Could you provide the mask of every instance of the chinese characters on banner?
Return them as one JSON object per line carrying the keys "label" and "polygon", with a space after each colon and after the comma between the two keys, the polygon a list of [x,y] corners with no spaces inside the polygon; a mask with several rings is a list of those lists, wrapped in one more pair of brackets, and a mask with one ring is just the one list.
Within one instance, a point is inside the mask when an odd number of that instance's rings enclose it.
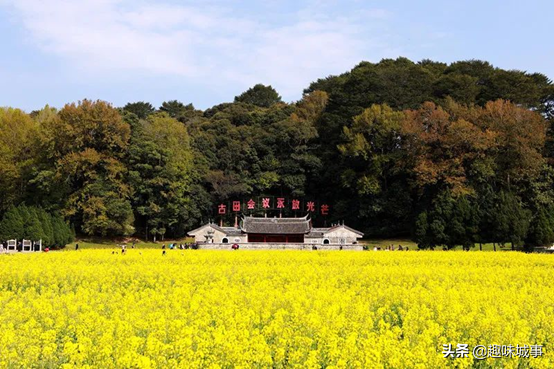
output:
{"label": "chinese characters on banner", "polygon": [[287,199],[283,197],[261,196],[263,197],[250,198],[243,201],[237,200],[233,200],[227,203],[222,203],[217,206],[217,213],[220,215],[226,215],[229,210],[235,213],[241,212],[251,212],[255,210],[271,210],[300,212],[303,213],[305,212],[314,215],[320,215],[325,216],[329,215],[330,209],[329,204],[317,202],[313,200],[303,200],[296,198]]}
{"label": "chinese characters on banner", "polygon": [[262,198],[262,206],[264,209],[268,209],[271,208],[271,199],[266,197],[267,198]]}

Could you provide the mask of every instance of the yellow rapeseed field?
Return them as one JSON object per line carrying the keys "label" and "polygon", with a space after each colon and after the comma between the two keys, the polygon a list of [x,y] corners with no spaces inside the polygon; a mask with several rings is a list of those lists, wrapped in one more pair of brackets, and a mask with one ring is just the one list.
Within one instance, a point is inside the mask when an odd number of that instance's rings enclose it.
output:
{"label": "yellow rapeseed field", "polygon": [[[163,257],[160,250],[128,250],[128,255],[112,254],[108,249],[34,254],[0,255],[0,367],[61,367],[141,368],[156,367],[355,367],[429,368],[444,367],[554,367],[554,256],[518,253],[410,252],[194,251],[169,250]],[[542,345],[542,357],[503,357],[478,360],[472,357],[472,346],[491,345]],[[468,358],[444,358],[443,344],[468,344],[470,350]]]}

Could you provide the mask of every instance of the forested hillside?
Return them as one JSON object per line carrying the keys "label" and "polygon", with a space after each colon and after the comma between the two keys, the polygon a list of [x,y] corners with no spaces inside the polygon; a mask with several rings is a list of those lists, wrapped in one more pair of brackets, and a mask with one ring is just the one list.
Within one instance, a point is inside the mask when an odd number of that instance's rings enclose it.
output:
{"label": "forested hillside", "polygon": [[151,238],[178,237],[209,219],[217,219],[216,204],[263,195],[323,199],[332,206],[328,218],[314,217],[315,225],[343,221],[372,237],[411,236],[423,247],[464,245],[469,247],[480,242],[510,242],[516,245],[542,245],[554,242],[554,139],[551,125],[554,120],[554,85],[543,74],[499,69],[484,61],[465,61],[448,64],[426,60],[416,63],[404,58],[376,63],[363,62],[344,74],[323,78],[308,85],[301,100],[286,104],[271,86],[257,85],[228,102],[200,111],[189,102],[167,101],[157,108],[147,102],[133,102],[118,108],[108,102],[84,100],[55,109],[48,106],[28,114],[16,108],[0,108],[0,214],[8,214],[21,204],[65,219],[78,234],[107,236],[134,235]]}

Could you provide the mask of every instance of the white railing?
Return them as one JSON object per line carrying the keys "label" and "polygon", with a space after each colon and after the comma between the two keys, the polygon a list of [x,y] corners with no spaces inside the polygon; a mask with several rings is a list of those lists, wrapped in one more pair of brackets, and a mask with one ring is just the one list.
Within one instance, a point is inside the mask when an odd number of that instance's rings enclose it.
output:
{"label": "white railing", "polygon": [[18,250],[18,239],[7,240],[6,249],[1,251],[14,252],[21,251],[25,252],[42,251],[42,240],[36,241],[26,240],[22,240],[20,245],[20,250]]}

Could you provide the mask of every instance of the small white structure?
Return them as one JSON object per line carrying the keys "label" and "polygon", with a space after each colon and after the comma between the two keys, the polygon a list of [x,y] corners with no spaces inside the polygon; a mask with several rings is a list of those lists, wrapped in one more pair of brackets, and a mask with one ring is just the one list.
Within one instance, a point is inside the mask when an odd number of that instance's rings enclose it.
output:
{"label": "small white structure", "polygon": [[17,240],[13,239],[7,241],[7,251],[17,251]]}
{"label": "small white structure", "polygon": [[32,242],[33,241],[27,240],[23,240],[22,243],[22,249],[21,251],[25,252],[29,252],[33,251]]}
{"label": "small white structure", "polygon": [[335,225],[329,228],[313,228],[305,237],[305,243],[308,243],[322,245],[350,245],[357,244],[357,240],[363,237],[363,233],[344,225]]}

